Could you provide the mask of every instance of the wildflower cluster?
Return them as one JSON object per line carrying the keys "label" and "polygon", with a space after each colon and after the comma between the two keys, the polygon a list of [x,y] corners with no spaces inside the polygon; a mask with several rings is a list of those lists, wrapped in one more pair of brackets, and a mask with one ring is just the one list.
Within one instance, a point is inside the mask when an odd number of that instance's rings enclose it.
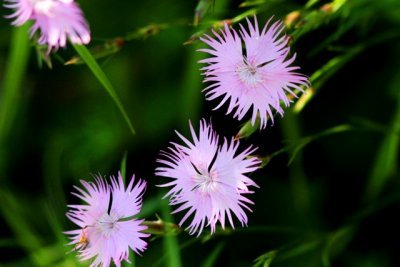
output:
{"label": "wildflower cluster", "polygon": [[[182,226],[190,220],[186,228],[190,234],[199,236],[208,226],[212,235],[215,231],[218,223],[224,228],[227,221],[233,229],[237,219],[243,227],[248,224],[247,212],[252,212],[251,207],[254,203],[248,197],[257,185],[248,175],[260,167],[261,161],[251,154],[257,149],[251,146],[239,152],[239,141],[220,137],[213,129],[211,124],[201,119],[198,135],[190,122],[191,140],[176,132],[183,144],[173,143],[165,150],[161,151],[155,175],[171,179],[158,186],[170,188],[164,198],[169,198],[169,205],[177,206],[173,213],[186,212],[178,225]],[[213,31],[213,37],[207,34],[199,39],[210,47],[199,50],[212,56],[199,62],[207,64],[201,69],[205,82],[210,84],[204,89],[207,101],[222,98],[216,109],[228,102],[227,114],[234,113],[234,117],[241,121],[252,108],[251,124],[259,117],[261,130],[265,128],[268,120],[273,121],[275,111],[282,116],[284,112],[281,105],[289,106],[291,101],[288,93],[296,98],[296,93],[303,92],[302,87],[309,85],[307,77],[295,71],[300,67],[290,65],[295,61],[295,55],[289,56],[288,37],[283,34],[284,27],[280,20],[270,24],[271,18],[260,32],[256,16],[253,23],[247,19],[247,29],[241,24],[239,32],[225,24],[220,32]],[[95,182],[81,181],[83,189],[77,187],[73,194],[82,200],[84,204],[68,206],[69,210],[66,215],[79,229],[64,232],[72,239],[70,243],[78,253],[81,261],[92,259],[91,266],[109,266],[113,261],[116,266],[120,266],[122,261],[129,261],[129,249],[139,254],[146,249],[148,243],[143,239],[149,236],[143,219],[137,218],[142,206],[142,199],[147,183],[140,179],[136,184],[134,175],[126,187],[120,173],[117,178],[113,177],[108,180],[100,176],[95,176]],[[34,21],[30,31],[32,36],[39,32],[38,44],[48,46],[48,52],[65,46],[68,38],[72,43],[87,44],[90,40],[90,32],[81,10],[73,0],[5,0],[5,6],[15,11],[7,17],[14,19],[12,25],[21,25],[30,20]]]}

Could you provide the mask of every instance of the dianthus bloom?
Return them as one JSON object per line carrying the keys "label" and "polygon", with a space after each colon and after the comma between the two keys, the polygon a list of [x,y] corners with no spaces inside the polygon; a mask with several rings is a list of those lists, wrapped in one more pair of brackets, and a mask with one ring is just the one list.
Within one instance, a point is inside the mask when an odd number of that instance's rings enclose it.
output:
{"label": "dianthus bloom", "polygon": [[259,167],[260,161],[255,157],[247,157],[256,150],[250,147],[236,156],[239,143],[232,138],[230,142],[224,139],[223,145],[219,145],[219,138],[210,125],[203,120],[200,124],[200,132],[198,137],[190,123],[190,127],[193,143],[177,132],[178,135],[187,146],[173,143],[168,152],[161,153],[165,158],[156,161],[166,166],[156,168],[156,175],[172,178],[173,180],[160,186],[167,187],[172,187],[165,197],[170,197],[170,205],[179,205],[173,213],[187,210],[179,225],[181,226],[192,215],[192,221],[187,228],[190,234],[201,233],[206,226],[210,226],[211,234],[215,232],[217,221],[224,229],[226,216],[230,224],[234,228],[232,213],[236,216],[242,226],[247,225],[248,220],[245,210],[252,211],[247,204],[255,204],[245,196],[251,193],[249,186],[259,187],[251,179],[243,174],[252,172]]}
{"label": "dianthus bloom", "polygon": [[218,33],[213,31],[214,37],[207,35],[200,39],[211,48],[198,50],[212,55],[212,57],[199,61],[208,65],[202,68],[205,82],[212,82],[209,86],[205,88],[207,100],[211,100],[223,96],[222,101],[215,109],[219,108],[230,98],[227,115],[235,109],[234,117],[241,120],[253,105],[252,117],[251,121],[253,125],[259,115],[261,129],[266,128],[268,117],[273,121],[272,109],[276,110],[282,117],[283,111],[280,101],[289,107],[290,101],[286,93],[296,96],[292,89],[303,91],[302,86],[308,86],[309,82],[306,76],[295,72],[300,67],[290,66],[295,59],[295,55],[289,57],[288,37],[281,34],[284,29],[283,22],[277,21],[270,26],[268,21],[260,33],[257,20],[255,16],[253,25],[247,18],[248,31],[241,25],[240,36],[235,29],[231,29],[228,24]]}
{"label": "dianthus bloom", "polygon": [[33,25],[30,30],[31,37],[40,29],[40,35],[38,41],[40,45],[48,44],[49,50],[53,49],[57,49],[60,47],[65,47],[67,39],[76,44],[87,44],[90,40],[90,32],[89,27],[83,16],[82,12],[78,5],[72,0],[5,0],[5,7],[16,10],[13,14],[9,15],[8,18],[15,18],[12,24],[18,26],[19,26],[30,20],[34,21]]}
{"label": "dianthus bloom", "polygon": [[79,252],[80,261],[94,258],[90,266],[110,266],[111,260],[119,267],[122,260],[128,261],[129,253],[129,248],[138,254],[146,249],[147,243],[141,239],[150,235],[140,232],[148,228],[141,223],[144,221],[132,218],[139,213],[142,205],[142,196],[146,186],[146,182],[141,180],[134,186],[135,176],[132,177],[126,189],[120,173],[117,180],[111,176],[111,184],[108,184],[101,176],[97,176],[95,183],[91,182],[81,181],[85,190],[75,187],[78,193],[72,193],[81,199],[87,204],[79,205],[69,205],[70,211],[65,215],[73,222],[80,227],[79,229],[65,232],[72,240],[68,245],[75,245],[75,249]]}

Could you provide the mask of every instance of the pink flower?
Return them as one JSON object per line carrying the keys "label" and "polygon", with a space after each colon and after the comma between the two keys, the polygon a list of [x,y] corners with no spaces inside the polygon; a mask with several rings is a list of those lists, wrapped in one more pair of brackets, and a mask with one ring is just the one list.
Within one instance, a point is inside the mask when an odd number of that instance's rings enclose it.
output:
{"label": "pink flower", "polygon": [[168,152],[161,153],[165,158],[156,161],[166,166],[156,168],[156,175],[172,178],[174,180],[159,186],[166,187],[172,187],[165,197],[170,197],[170,205],[179,205],[173,213],[187,210],[179,225],[181,226],[189,217],[193,216],[191,223],[187,228],[191,235],[198,231],[199,236],[205,226],[210,226],[211,234],[215,232],[216,225],[219,221],[224,229],[225,219],[229,220],[230,225],[234,228],[232,213],[236,216],[242,226],[247,225],[248,220],[245,210],[251,211],[248,205],[253,203],[244,195],[254,193],[247,187],[252,186],[259,187],[249,178],[243,174],[255,171],[259,167],[260,161],[254,157],[247,157],[256,150],[250,147],[236,156],[239,142],[232,139],[229,143],[225,138],[222,145],[219,145],[217,135],[213,130],[203,119],[200,124],[200,132],[198,137],[190,123],[190,127],[193,143],[177,132],[178,136],[185,142],[185,146],[173,143]]}
{"label": "pink flower", "polygon": [[40,30],[40,34],[38,42],[41,46],[47,44],[49,47],[49,51],[52,49],[57,49],[60,47],[65,47],[67,39],[76,44],[87,44],[91,40],[89,27],[83,16],[82,12],[78,5],[72,0],[5,0],[5,7],[15,9],[14,13],[8,16],[10,18],[15,18],[12,24],[18,26],[23,24],[29,20],[33,20],[34,22],[30,30],[31,36]]}
{"label": "pink flower", "polygon": [[303,92],[302,86],[309,86],[307,76],[294,72],[300,67],[290,66],[295,59],[295,55],[288,58],[289,53],[288,40],[287,36],[281,34],[284,29],[282,22],[278,21],[270,26],[268,21],[260,33],[257,20],[255,16],[254,25],[247,19],[249,32],[241,25],[240,35],[226,24],[220,33],[213,31],[214,37],[207,35],[200,39],[211,48],[198,50],[212,55],[212,57],[199,61],[208,65],[202,68],[205,82],[212,82],[209,86],[205,88],[207,100],[211,100],[223,96],[222,101],[215,109],[219,108],[230,98],[227,114],[231,113],[235,109],[234,117],[241,120],[253,105],[252,117],[251,121],[253,126],[259,114],[261,129],[266,128],[268,117],[273,121],[273,109],[283,116],[283,110],[280,104],[281,100],[287,108],[291,102],[286,94],[288,93],[296,97],[293,89]]}
{"label": "pink flower", "polygon": [[90,266],[110,266],[111,260],[119,267],[122,260],[128,261],[129,252],[129,248],[138,254],[146,249],[147,243],[141,239],[150,235],[140,232],[148,228],[142,224],[143,220],[139,220],[132,218],[140,212],[142,204],[142,196],[146,186],[146,182],[141,180],[134,186],[135,176],[132,177],[126,189],[120,173],[119,172],[118,179],[111,177],[111,184],[108,184],[101,176],[97,176],[95,183],[91,182],[81,181],[85,190],[75,187],[78,193],[72,193],[83,200],[87,204],[77,205],[69,205],[70,210],[65,215],[80,228],[79,229],[65,232],[72,240],[68,245],[75,245],[75,248],[79,253],[80,260],[94,259]]}

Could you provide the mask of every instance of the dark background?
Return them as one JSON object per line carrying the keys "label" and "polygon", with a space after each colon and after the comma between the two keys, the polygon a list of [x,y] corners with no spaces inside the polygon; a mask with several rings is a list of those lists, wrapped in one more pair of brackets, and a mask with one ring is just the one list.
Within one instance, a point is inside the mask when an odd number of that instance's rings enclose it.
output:
{"label": "dark background", "polygon": [[[323,11],[329,1],[317,1],[306,9],[306,1],[259,1],[248,7],[239,7],[242,1],[217,1],[205,13],[198,27],[192,24],[197,1],[79,1],[91,28],[92,41],[88,48],[104,45],[105,41],[139,32],[144,27],[158,23],[166,26],[152,35],[147,33],[126,41],[120,51],[98,61],[114,86],[137,132],[133,136],[112,100],[85,65],[62,65],[76,53],[72,47],[61,49],[51,56],[52,66],[39,66],[33,40],[27,68],[17,92],[18,97],[9,110],[2,109],[12,126],[0,140],[0,266],[88,266],[89,262],[79,263],[62,233],[75,227],[64,215],[68,204],[79,202],[70,193],[80,179],[91,180],[94,174],[116,175],[126,154],[128,177],[134,173],[148,182],[143,211],[140,216],[149,220],[157,220],[156,214],[166,221],[165,204],[159,197],[165,192],[154,186],[163,182],[154,172],[159,151],[166,148],[170,141],[178,141],[174,129],[188,136],[188,120],[198,129],[199,118],[211,119],[215,130],[222,136],[233,137],[245,121],[240,122],[225,114],[226,107],[212,111],[219,101],[207,102],[204,97],[198,60],[204,56],[195,50],[204,46],[198,41],[183,45],[197,31],[208,31],[213,22],[234,17],[254,8],[261,26],[272,16],[283,21],[288,13],[298,9],[301,15],[298,21],[288,27],[287,33],[293,37],[292,48],[297,54],[296,65],[301,66],[301,72],[312,77],[334,59],[341,63],[329,68],[313,83],[316,93],[299,114],[287,109],[284,117],[276,116],[275,123],[241,141],[242,150],[251,144],[258,146],[257,154],[266,157],[283,148],[289,150],[272,158],[266,166],[250,175],[260,187],[250,198],[256,203],[249,217],[249,226],[231,231],[218,230],[214,236],[204,235],[197,239],[184,232],[171,238],[177,242],[182,266],[263,266],[270,256],[274,255],[270,266],[400,266],[398,251],[400,247],[399,212],[398,142],[400,126],[400,49],[400,2],[396,0],[373,0],[334,1],[330,5],[339,9]],[[148,248],[142,256],[136,256],[136,266],[175,266],[168,262],[171,248],[162,236],[150,238]],[[3,18],[0,22],[0,86],[6,71],[13,31],[10,20]],[[361,48],[359,52],[347,60],[339,61],[355,47]],[[335,132],[326,131],[340,125],[346,125],[346,130]],[[0,90],[0,106],[4,100],[4,86]],[[2,18],[11,11],[2,7]],[[300,148],[291,162],[294,148]],[[177,222],[182,217],[178,214],[172,218]]]}

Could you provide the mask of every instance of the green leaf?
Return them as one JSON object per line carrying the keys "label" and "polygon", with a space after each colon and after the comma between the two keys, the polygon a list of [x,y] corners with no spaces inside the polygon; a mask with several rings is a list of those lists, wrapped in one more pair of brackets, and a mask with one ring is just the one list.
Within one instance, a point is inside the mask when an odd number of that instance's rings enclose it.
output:
{"label": "green leaf", "polygon": [[265,3],[267,1],[265,0],[248,0],[250,1],[245,1],[241,3],[239,7],[243,8],[244,7],[248,7],[261,5]]}
{"label": "green leaf", "polygon": [[393,132],[389,132],[384,138],[378,150],[376,158],[372,170],[367,187],[366,194],[368,199],[372,199],[378,196],[382,190],[384,185],[390,176],[394,175],[396,167],[397,157],[399,142],[399,136]]}
{"label": "green leaf", "polygon": [[86,47],[82,45],[73,44],[73,46],[79,55],[82,59],[87,65],[97,79],[109,94],[117,106],[126,122],[132,134],[135,134],[135,131],[131,122],[123,106],[118,97],[114,88],[109,80],[106,75],[98,64],[95,59]]}
{"label": "green leaf", "polygon": [[274,251],[270,251],[258,257],[255,261],[256,263],[252,266],[255,267],[269,267],[270,265],[277,255],[278,251],[276,250],[272,250]]}
{"label": "green leaf", "polygon": [[[89,51],[93,58],[98,59],[110,56],[120,51],[124,44],[125,44],[125,40],[122,38],[118,37],[113,39],[105,41],[104,43],[95,46],[91,49]],[[73,57],[63,64],[68,65],[75,65],[84,64],[85,62],[81,57],[77,56],[73,56]]]}
{"label": "green leaf", "polygon": [[328,236],[325,246],[322,252],[321,258],[323,266],[326,267],[330,267],[331,265],[330,260],[340,253],[345,249],[352,239],[355,231],[355,227],[351,226],[341,228]]}

